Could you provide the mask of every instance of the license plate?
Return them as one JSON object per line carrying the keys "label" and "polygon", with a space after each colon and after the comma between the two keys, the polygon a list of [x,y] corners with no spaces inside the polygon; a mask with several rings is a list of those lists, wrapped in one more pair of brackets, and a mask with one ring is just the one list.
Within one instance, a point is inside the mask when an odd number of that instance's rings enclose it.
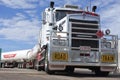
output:
{"label": "license plate", "polygon": [[83,51],[91,51],[91,47],[89,46],[80,46],[80,50]]}
{"label": "license plate", "polygon": [[101,62],[114,62],[114,60],[115,56],[113,55],[102,55],[101,60]]}
{"label": "license plate", "polygon": [[68,53],[62,52],[54,52],[52,55],[52,60],[55,61],[68,61]]}

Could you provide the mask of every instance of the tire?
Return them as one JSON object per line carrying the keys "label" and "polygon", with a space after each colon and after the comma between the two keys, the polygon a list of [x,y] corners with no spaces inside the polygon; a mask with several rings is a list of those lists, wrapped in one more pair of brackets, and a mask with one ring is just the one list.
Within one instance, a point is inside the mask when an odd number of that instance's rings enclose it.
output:
{"label": "tire", "polygon": [[105,77],[109,75],[109,72],[108,71],[104,71],[96,70],[95,73],[95,75],[101,77]]}
{"label": "tire", "polygon": [[74,70],[75,68],[71,66],[67,66],[65,70],[65,72],[72,73],[70,74],[74,73]]}
{"label": "tire", "polygon": [[20,68],[22,68],[22,63],[20,63]]}
{"label": "tire", "polygon": [[29,69],[30,69],[29,64],[30,63],[26,63],[26,68]]}
{"label": "tire", "polygon": [[49,67],[48,55],[47,48],[46,50],[45,58],[45,62],[44,66],[45,64],[44,68],[46,73],[49,74],[54,74],[54,71],[50,70]]}
{"label": "tire", "polygon": [[5,64],[3,62],[2,64],[2,68],[5,68]]}
{"label": "tire", "polygon": [[49,61],[45,62],[45,72],[48,74],[54,74],[54,71],[50,70],[49,67],[49,62],[47,62]]}
{"label": "tire", "polygon": [[38,65],[36,68],[37,71],[41,71],[41,69]]}
{"label": "tire", "polygon": [[21,63],[18,63],[18,68],[21,68]]}
{"label": "tire", "polygon": [[0,68],[2,68],[2,63],[0,63]]}
{"label": "tire", "polygon": [[17,67],[20,68],[20,65],[19,62]]}

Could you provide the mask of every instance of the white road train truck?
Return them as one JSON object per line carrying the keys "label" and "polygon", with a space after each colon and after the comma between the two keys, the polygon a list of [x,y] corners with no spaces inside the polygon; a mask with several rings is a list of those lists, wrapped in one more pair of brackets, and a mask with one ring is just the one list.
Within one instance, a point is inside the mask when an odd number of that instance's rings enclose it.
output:
{"label": "white road train truck", "polygon": [[37,56],[37,68],[38,70],[43,69],[49,74],[51,74],[57,71],[75,72],[74,71],[74,69],[77,68],[86,68],[91,70],[95,72],[96,76],[97,75],[107,76],[110,72],[114,72],[117,68],[118,64],[118,57],[117,59],[118,53],[118,39],[117,35],[112,35],[110,34],[110,30],[106,30],[105,34],[101,29],[100,21],[100,17],[95,11],[97,7],[95,6],[93,6],[92,11],[84,10],[80,9],[78,6],[70,5],[66,5],[63,7],[54,7],[54,2],[50,2],[50,7],[45,9],[42,16],[42,26],[40,30],[40,36],[39,41],[40,47],[40,51]]}
{"label": "white road train truck", "polygon": [[[42,25],[40,30],[39,43],[39,44],[35,46],[32,50],[22,51],[26,53],[20,53],[22,54],[18,56],[19,60],[23,60],[21,64],[20,61],[16,60],[14,61],[19,61],[18,66],[24,66],[24,62],[26,63],[25,67],[33,67],[38,70],[44,70],[49,74],[51,74],[57,71],[65,71],[70,73],[74,72],[75,67],[76,68],[86,68],[92,70],[96,75],[101,76],[106,76],[111,72],[117,71],[116,70],[118,66],[118,36],[116,35],[111,35],[109,29],[105,31],[105,33],[101,30],[100,19],[100,17],[95,11],[97,7],[93,5],[92,11],[84,10],[80,9],[78,6],[70,5],[66,5],[63,7],[54,7],[54,2],[50,2],[50,7],[45,9],[42,16]],[[12,57],[16,56],[17,59],[17,54],[13,54],[5,57]]]}

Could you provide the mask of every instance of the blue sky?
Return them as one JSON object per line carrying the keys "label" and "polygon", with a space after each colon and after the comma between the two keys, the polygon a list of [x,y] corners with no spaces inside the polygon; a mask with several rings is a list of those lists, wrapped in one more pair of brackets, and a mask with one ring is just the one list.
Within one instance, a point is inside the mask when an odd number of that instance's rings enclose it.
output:
{"label": "blue sky", "polygon": [[[1,47],[3,52],[18,50],[27,49],[33,48],[36,43],[37,45],[38,40],[38,36],[39,30],[41,26],[41,12],[47,7],[49,7],[49,3],[51,0],[0,0],[0,49]],[[103,30],[104,30],[108,28],[110,29],[112,34],[116,34],[120,35],[120,8],[120,0],[91,0],[91,5],[95,5],[98,6],[97,13],[100,14],[101,18],[101,25]],[[78,5],[83,9],[85,9],[86,6],[90,6],[90,0],[52,0],[53,1],[55,2],[55,6],[59,6],[60,7],[64,6],[64,4],[73,4]]]}

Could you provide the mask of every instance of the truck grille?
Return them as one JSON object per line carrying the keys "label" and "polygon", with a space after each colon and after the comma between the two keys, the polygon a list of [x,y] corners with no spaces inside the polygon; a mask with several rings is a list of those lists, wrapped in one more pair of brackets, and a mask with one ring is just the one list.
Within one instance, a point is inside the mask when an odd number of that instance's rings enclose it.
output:
{"label": "truck grille", "polygon": [[99,24],[98,26],[98,21],[92,21],[84,20],[80,20],[70,19],[71,25],[71,38],[72,38],[71,42],[72,40],[71,45],[73,47],[88,46],[90,46],[92,48],[98,48],[99,46],[99,40],[97,39],[96,32],[98,31],[99,27],[98,28]]}

